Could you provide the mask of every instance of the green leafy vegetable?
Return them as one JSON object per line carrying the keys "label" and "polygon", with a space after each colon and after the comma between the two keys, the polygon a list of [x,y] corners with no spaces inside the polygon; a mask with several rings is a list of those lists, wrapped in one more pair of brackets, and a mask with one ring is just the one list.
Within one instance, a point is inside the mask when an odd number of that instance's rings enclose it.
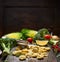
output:
{"label": "green leafy vegetable", "polygon": [[34,38],[34,37],[37,33],[37,31],[29,29],[22,29],[21,32],[23,34],[22,38],[25,39],[29,38],[27,37],[33,38]]}
{"label": "green leafy vegetable", "polygon": [[41,40],[39,39],[43,40],[45,35],[50,33],[49,32],[46,28],[44,28],[37,31],[39,32],[35,35],[34,40]]}
{"label": "green leafy vegetable", "polygon": [[54,45],[56,45],[57,42],[60,42],[58,40],[50,39],[49,42],[49,44]]}
{"label": "green leafy vegetable", "polygon": [[3,52],[4,53],[10,54],[10,50],[17,45],[17,43],[15,39],[3,38],[5,39],[1,38],[0,39],[0,48]]}
{"label": "green leafy vegetable", "polygon": [[10,33],[5,35],[4,37],[8,38],[17,39],[15,40],[20,40],[22,36],[22,33],[16,32],[14,33]]}

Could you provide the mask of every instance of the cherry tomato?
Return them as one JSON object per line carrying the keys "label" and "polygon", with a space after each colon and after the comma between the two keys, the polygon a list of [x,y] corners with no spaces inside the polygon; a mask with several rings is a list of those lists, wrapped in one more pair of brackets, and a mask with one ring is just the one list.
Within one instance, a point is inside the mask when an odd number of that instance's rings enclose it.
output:
{"label": "cherry tomato", "polygon": [[31,38],[27,38],[27,41],[31,43],[32,43],[33,39]]}
{"label": "cherry tomato", "polygon": [[60,47],[57,45],[53,45],[52,48],[55,49],[60,52]]}
{"label": "cherry tomato", "polygon": [[43,37],[46,39],[51,39],[51,35],[48,34]]}
{"label": "cherry tomato", "polygon": [[60,46],[58,49],[59,53],[60,51]]}
{"label": "cherry tomato", "polygon": [[55,45],[55,48],[58,48],[58,45]]}

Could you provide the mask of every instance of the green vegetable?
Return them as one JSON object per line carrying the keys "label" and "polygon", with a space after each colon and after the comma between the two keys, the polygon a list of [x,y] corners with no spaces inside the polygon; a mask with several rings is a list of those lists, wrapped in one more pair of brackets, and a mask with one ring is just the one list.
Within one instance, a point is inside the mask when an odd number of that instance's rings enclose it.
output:
{"label": "green vegetable", "polygon": [[58,40],[50,39],[49,42],[49,44],[54,45],[56,45],[57,42],[60,42]]}
{"label": "green vegetable", "polygon": [[10,33],[4,36],[4,37],[8,38],[17,39],[15,40],[20,40],[22,36],[22,33],[16,32],[14,33]]}
{"label": "green vegetable", "polygon": [[4,53],[10,54],[10,50],[17,45],[17,43],[15,39],[3,38],[5,39],[1,38],[0,39],[0,48],[3,52]]}
{"label": "green vegetable", "polygon": [[29,38],[27,37],[33,38],[34,38],[34,37],[37,33],[37,31],[29,29],[22,29],[21,32],[23,34],[22,38],[25,39]]}
{"label": "green vegetable", "polygon": [[44,36],[47,34],[49,34],[49,31],[45,28],[38,30],[38,33],[35,35],[34,40],[44,40]]}
{"label": "green vegetable", "polygon": [[8,62],[8,60],[4,60],[4,62]]}

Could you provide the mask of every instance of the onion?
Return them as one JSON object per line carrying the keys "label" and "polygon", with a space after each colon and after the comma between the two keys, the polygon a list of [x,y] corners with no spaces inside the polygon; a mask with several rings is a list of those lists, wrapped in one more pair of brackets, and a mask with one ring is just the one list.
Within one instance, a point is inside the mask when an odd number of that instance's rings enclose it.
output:
{"label": "onion", "polygon": [[55,35],[54,36],[53,34],[52,39],[57,40],[59,40],[59,37]]}
{"label": "onion", "polygon": [[0,54],[1,56],[2,52],[0,49]]}

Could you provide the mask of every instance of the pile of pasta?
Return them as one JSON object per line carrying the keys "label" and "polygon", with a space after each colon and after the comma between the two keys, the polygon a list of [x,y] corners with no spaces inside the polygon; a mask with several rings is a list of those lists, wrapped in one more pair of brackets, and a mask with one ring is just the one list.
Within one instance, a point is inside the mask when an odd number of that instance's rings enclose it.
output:
{"label": "pile of pasta", "polygon": [[35,45],[37,46],[29,46],[29,48],[20,49],[20,47],[18,47],[15,49],[16,50],[11,53],[15,56],[18,56],[20,60],[25,60],[27,58],[31,58],[44,59],[42,58],[47,57],[50,50],[50,47],[43,47],[39,46]]}

